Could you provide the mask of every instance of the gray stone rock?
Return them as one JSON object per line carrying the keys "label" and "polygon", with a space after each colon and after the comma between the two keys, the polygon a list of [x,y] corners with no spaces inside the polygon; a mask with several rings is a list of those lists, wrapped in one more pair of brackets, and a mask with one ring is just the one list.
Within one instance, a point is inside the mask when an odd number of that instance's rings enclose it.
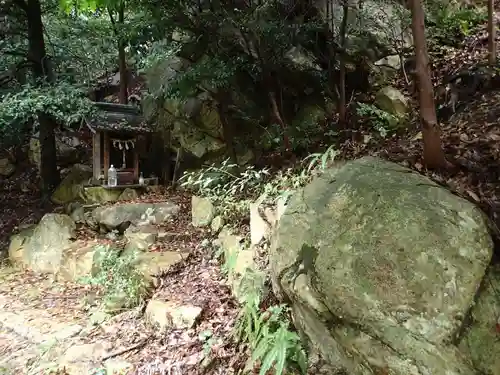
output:
{"label": "gray stone rock", "polygon": [[75,222],[67,215],[51,213],[44,215],[38,225],[27,229],[21,233],[11,238],[11,245],[9,249],[9,257],[12,262],[22,267],[31,269],[37,272],[41,272],[56,273],[59,269],[63,256],[64,250],[71,246],[76,235],[75,231],[76,227]]}
{"label": "gray stone rock", "polygon": [[84,201],[89,204],[104,204],[118,201],[118,200],[122,193],[120,189],[110,189],[103,186],[89,186],[83,188],[81,196]]}
{"label": "gray stone rock", "polygon": [[273,235],[270,257],[271,277],[276,295],[291,301],[295,324],[330,365],[342,365],[350,375],[367,375],[383,369],[393,375],[426,374],[441,375],[478,373],[471,360],[450,343],[450,339],[458,336],[492,256],[493,245],[484,214],[471,203],[456,196],[424,177],[398,165],[371,157],[365,157],[326,172],[293,196]]}
{"label": "gray stone rock", "polygon": [[198,227],[205,227],[210,225],[216,213],[215,208],[211,201],[207,198],[203,198],[195,196],[192,196],[192,222],[193,226]]}
{"label": "gray stone rock", "polygon": [[54,192],[51,197],[52,201],[57,204],[65,204],[82,199],[83,187],[92,176],[92,169],[86,165],[76,164],[70,168],[68,173],[63,179]]}
{"label": "gray stone rock", "polygon": [[479,295],[476,303],[472,309],[471,314],[472,319],[470,325],[466,326],[466,331],[460,342],[459,348],[466,356],[471,358],[473,362],[481,372],[483,374],[500,375],[500,342],[499,338],[500,320],[500,265],[496,264],[491,266],[484,280],[484,288]]}
{"label": "gray stone rock", "polygon": [[172,268],[187,258],[190,254],[171,251],[166,251],[164,252],[149,252],[139,253],[135,262],[136,269],[142,272],[146,280],[153,282],[155,278],[163,273],[168,272]]}
{"label": "gray stone rock", "polygon": [[165,223],[174,218],[179,213],[180,207],[170,202],[164,202],[162,203],[131,203],[117,204],[107,207],[99,207],[94,210],[92,215],[94,220],[100,225],[110,230],[117,229],[121,229],[125,224],[127,227],[131,224],[136,225],[143,223],[160,224]]}
{"label": "gray stone rock", "polygon": [[[400,52],[401,48],[409,48],[413,47],[413,40],[410,25],[407,21],[409,16],[408,11],[401,3],[393,2],[379,2],[371,0],[363,2],[362,6],[357,3],[353,2],[349,4],[348,27],[352,31],[350,34],[349,43],[352,49],[369,57],[372,61],[376,61],[385,56]],[[323,18],[330,26],[335,28],[331,32],[338,33],[338,29],[336,29],[342,20],[343,8],[343,3],[338,0],[326,0],[313,3]],[[327,17],[333,17],[333,22],[327,19]]]}
{"label": "gray stone rock", "polygon": [[4,177],[10,177],[15,171],[15,167],[13,163],[7,158],[1,158],[0,161],[0,175]]}
{"label": "gray stone rock", "polygon": [[201,307],[169,301],[164,301],[152,299],[149,302],[146,308],[145,315],[147,322],[163,330],[171,328],[176,329],[188,329],[193,327],[202,312],[202,308]]}
{"label": "gray stone rock", "polygon": [[65,368],[70,375],[85,374],[91,374],[94,370],[100,366],[101,358],[109,352],[113,348],[111,343],[105,342],[106,343],[98,342],[99,343],[80,344],[69,347],[60,361],[60,368]]}
{"label": "gray stone rock", "polygon": [[211,231],[216,234],[220,232],[224,225],[224,219],[220,216],[216,216],[212,221],[210,225],[211,227]]}
{"label": "gray stone rock", "polygon": [[391,69],[395,71],[401,69],[401,59],[399,55],[389,55],[391,56],[386,56],[383,58],[375,62],[374,65],[380,67],[386,67]]}
{"label": "gray stone rock", "polygon": [[404,117],[408,112],[409,108],[409,104],[407,99],[399,90],[395,88],[390,86],[386,86],[378,91],[376,95],[375,102],[377,107],[397,117]]}
{"label": "gray stone rock", "polygon": [[[250,214],[250,231],[251,243],[254,245],[259,243],[262,239],[269,238],[270,233],[271,229],[270,223],[261,216],[260,212],[261,206],[266,197],[267,196],[263,195],[255,202],[250,203],[250,208],[249,206]],[[264,211],[263,207],[261,211]]]}
{"label": "gray stone rock", "polygon": [[139,195],[136,189],[128,188],[126,188],[120,195],[117,200],[120,201],[128,201],[138,199]]}
{"label": "gray stone rock", "polygon": [[221,247],[224,255],[225,262],[230,268],[228,271],[228,280],[235,298],[242,304],[245,298],[249,293],[256,294],[264,294],[264,289],[265,275],[259,271],[255,262],[255,247],[245,248],[242,236],[234,235],[228,228],[224,228],[220,233],[214,245]]}
{"label": "gray stone rock", "polygon": [[151,245],[155,244],[158,238],[158,230],[155,226],[151,225],[142,225],[140,226],[131,226],[125,231],[124,235],[127,240],[126,247],[125,245],[124,253],[129,253],[135,251],[147,251]]}
{"label": "gray stone rock", "polygon": [[85,277],[95,275],[99,269],[100,265],[100,259],[107,253],[117,250],[109,246],[100,246],[97,241],[81,241],[79,240],[69,245],[63,249],[60,263],[56,272],[59,279],[76,282],[81,280],[82,277]]}
{"label": "gray stone rock", "polygon": [[67,208],[68,208],[67,213],[75,223],[84,223],[86,222],[85,213],[85,209],[82,204],[75,202],[70,204],[69,204]]}

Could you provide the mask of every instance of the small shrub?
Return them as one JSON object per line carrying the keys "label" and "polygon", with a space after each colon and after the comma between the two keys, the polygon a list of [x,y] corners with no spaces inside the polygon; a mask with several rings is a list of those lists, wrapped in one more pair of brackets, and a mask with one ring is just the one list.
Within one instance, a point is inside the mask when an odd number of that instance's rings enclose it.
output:
{"label": "small shrub", "polygon": [[325,152],[321,153],[315,153],[308,156],[304,159],[304,162],[310,159],[309,165],[306,170],[307,173],[310,173],[315,170],[322,171],[326,169],[335,159],[338,156],[339,152],[335,150],[332,144]]}
{"label": "small shrub", "polygon": [[224,342],[219,337],[215,337],[213,336],[213,332],[209,330],[201,331],[198,337],[199,339],[203,344],[203,354],[205,358],[207,358],[211,355],[213,347],[219,345],[220,345]]}
{"label": "small shrub", "polygon": [[275,174],[274,178],[264,185],[264,191],[267,195],[269,200],[274,201],[280,198],[286,199],[296,190],[302,187],[310,181],[311,177],[305,169],[293,168],[289,168]]}
{"label": "small shrub", "polygon": [[387,137],[389,135],[397,130],[397,125],[399,121],[397,117],[389,113],[378,108],[372,104],[361,103],[357,103],[357,114],[360,116],[365,117],[370,119],[374,130],[383,138]]}
{"label": "small shrub", "polygon": [[271,176],[269,169],[264,169],[257,171],[253,166],[249,166],[240,173],[237,172],[239,168],[236,164],[230,164],[228,158],[218,166],[213,164],[199,171],[187,172],[179,179],[181,186],[196,194],[210,199],[219,210],[222,215],[228,220],[240,217],[247,214],[250,201],[259,191],[262,186]]}
{"label": "small shrub", "polygon": [[95,275],[82,278],[81,282],[86,284],[102,286],[105,292],[105,300],[112,300],[118,298],[125,298],[123,305],[126,308],[135,307],[141,303],[147,290],[147,283],[142,272],[137,269],[134,264],[136,255],[134,254],[124,256],[120,256],[120,251],[113,249],[108,245],[100,245],[97,253],[99,258],[98,265],[98,270]]}
{"label": "small shrub", "polygon": [[476,7],[469,7],[439,0],[427,1],[426,21],[431,39],[440,44],[455,46],[464,38],[471,35],[475,27],[485,22],[487,18],[486,10]]}
{"label": "small shrub", "polygon": [[289,329],[290,323],[288,316],[289,309],[285,305],[273,306],[269,307],[266,311],[261,312],[255,300],[251,298],[244,305],[240,313],[236,329],[236,333],[239,340],[247,344],[252,352],[252,357],[247,361],[246,370],[250,372],[258,363],[260,368],[259,375],[266,375],[272,368],[275,375],[283,375],[287,369],[297,371],[301,374],[306,374],[307,370],[307,356],[305,351],[302,346],[299,335],[295,332]]}
{"label": "small shrub", "polygon": [[[299,335],[290,329],[289,309],[284,305],[272,306],[262,312],[260,308],[265,284],[266,274],[260,271],[248,269],[244,274],[237,287],[237,294],[242,302],[242,306],[237,318],[233,334],[236,341],[248,347],[252,355],[247,362],[245,372],[249,372],[257,366],[260,368],[259,375],[267,375],[272,368],[274,374],[279,375],[285,374],[288,369],[305,375],[307,368],[307,358],[306,353],[302,346]],[[226,259],[222,266],[226,275],[232,276],[236,263],[231,259]],[[208,340],[210,336],[204,336],[207,345],[211,345]]]}
{"label": "small shrub", "polygon": [[305,158],[301,164],[294,168],[279,171],[272,176],[270,169],[255,170],[253,166],[249,166],[241,173],[237,173],[238,166],[234,164],[229,164],[228,159],[219,166],[212,165],[198,171],[187,172],[180,178],[181,186],[197,195],[208,198],[212,201],[219,211],[227,220],[236,219],[247,215],[250,202],[264,192],[268,201],[274,201],[279,198],[287,198],[296,190],[302,187],[310,181],[312,177],[320,173],[332,163],[339,154],[331,145],[325,152],[312,154]]}

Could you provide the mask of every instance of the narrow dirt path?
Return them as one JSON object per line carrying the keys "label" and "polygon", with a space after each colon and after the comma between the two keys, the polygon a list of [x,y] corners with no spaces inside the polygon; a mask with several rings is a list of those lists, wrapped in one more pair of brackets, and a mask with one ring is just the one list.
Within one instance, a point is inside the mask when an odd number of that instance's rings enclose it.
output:
{"label": "narrow dirt path", "polygon": [[[190,257],[176,268],[158,278],[157,286],[149,298],[156,301],[173,302],[200,307],[202,311],[193,327],[182,329],[170,329],[162,332],[146,323],[144,315],[144,307],[124,312],[111,316],[101,308],[102,295],[99,289],[86,285],[57,281],[53,276],[39,275],[0,265],[0,375],[77,374],[112,374],[114,370],[121,374],[167,373],[174,374],[234,374],[245,363],[245,353],[239,353],[231,337],[238,309],[211,249],[202,246],[190,236],[186,236],[186,243],[182,244],[179,239],[170,242],[168,247],[191,248]],[[67,368],[67,373],[55,371],[63,367]],[[179,232],[183,233],[191,229],[187,227]],[[159,244],[160,251],[166,244]]]}
{"label": "narrow dirt path", "polygon": [[7,267],[1,267],[0,272],[0,367],[6,374],[29,374],[48,373],[58,363],[67,349],[79,343],[84,337],[89,328],[87,314],[80,308],[87,293],[84,286],[56,283],[51,278],[44,276],[39,276]]}

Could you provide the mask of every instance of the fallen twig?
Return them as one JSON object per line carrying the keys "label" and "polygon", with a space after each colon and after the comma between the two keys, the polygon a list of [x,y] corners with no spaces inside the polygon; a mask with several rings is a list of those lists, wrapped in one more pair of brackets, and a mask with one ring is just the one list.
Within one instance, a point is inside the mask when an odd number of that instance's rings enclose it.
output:
{"label": "fallen twig", "polygon": [[128,352],[134,350],[141,348],[146,345],[150,337],[149,337],[140,341],[140,342],[130,346],[110,353],[102,357],[101,361],[105,361],[105,360],[119,356]]}

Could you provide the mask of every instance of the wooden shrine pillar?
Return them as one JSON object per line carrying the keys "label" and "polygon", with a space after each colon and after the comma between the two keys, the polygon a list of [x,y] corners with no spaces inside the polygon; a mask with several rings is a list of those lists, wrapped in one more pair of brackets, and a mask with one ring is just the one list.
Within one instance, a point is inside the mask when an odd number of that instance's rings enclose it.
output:
{"label": "wooden shrine pillar", "polygon": [[108,176],[108,170],[110,167],[110,140],[108,132],[103,132],[103,163],[105,183],[107,184]]}
{"label": "wooden shrine pillar", "polygon": [[99,179],[101,175],[101,167],[102,169],[101,160],[101,132],[97,131],[93,134],[93,157],[93,178],[95,182],[99,181]]}
{"label": "wooden shrine pillar", "polygon": [[135,146],[133,149],[133,155],[134,161],[133,169],[134,167],[133,173],[134,183],[138,183],[139,175],[139,152],[138,142],[140,142],[140,141],[139,137],[136,137],[135,140]]}

